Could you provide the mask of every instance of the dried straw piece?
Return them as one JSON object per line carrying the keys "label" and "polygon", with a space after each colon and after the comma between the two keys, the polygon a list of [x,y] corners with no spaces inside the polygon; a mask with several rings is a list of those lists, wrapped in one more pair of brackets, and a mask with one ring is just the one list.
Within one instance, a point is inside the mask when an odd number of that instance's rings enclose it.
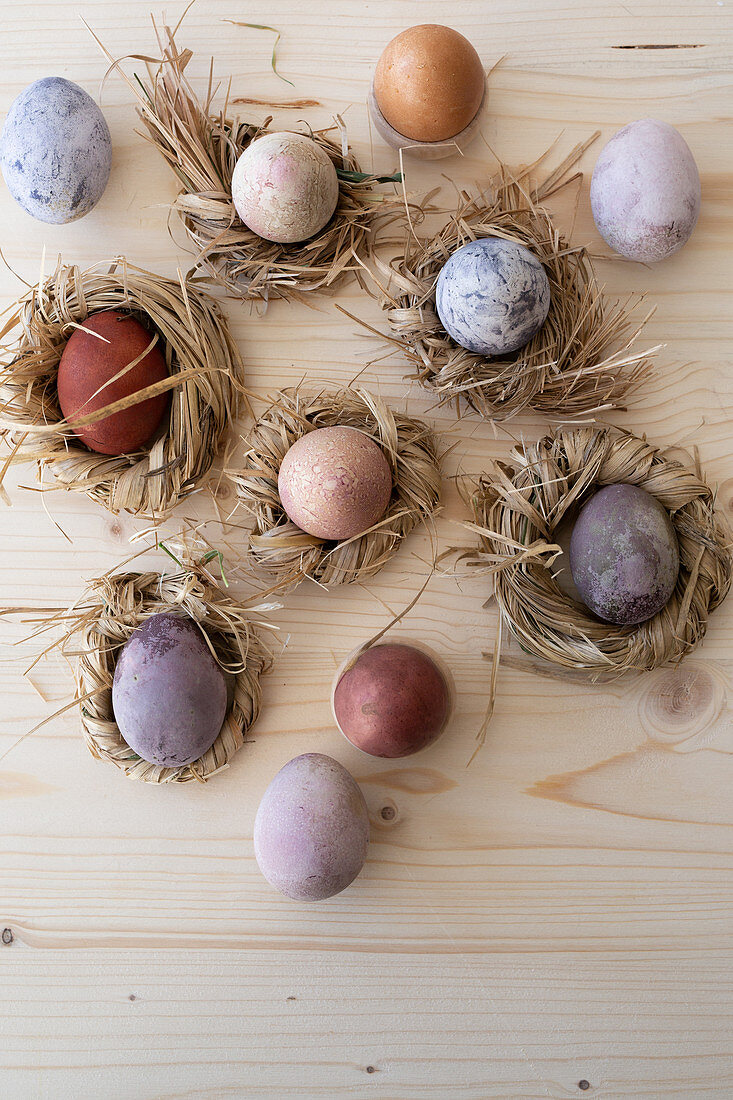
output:
{"label": "dried straw piece", "polygon": [[[0,480],[11,462],[36,461],[40,479],[47,467],[60,488],[85,493],[115,514],[124,510],[160,519],[196,488],[210,467],[232,419],[238,414],[243,383],[243,362],[217,303],[192,280],[172,281],[137,268],[120,259],[84,270],[59,263],[53,275],[21,296],[0,334],[0,340],[12,334],[11,342],[3,346],[0,373],[0,435],[10,447],[10,454],[0,472]],[[170,377],[120,402],[114,403],[83,419],[91,422],[161,391],[172,390],[170,412],[148,448],[131,455],[109,456],[89,451],[63,419],[57,400],[56,379],[60,357],[71,333],[92,313],[114,309],[131,313],[157,332]]]}
{"label": "dried straw piece", "polygon": [[[570,247],[554,226],[549,213],[540,202],[579,177],[567,175],[597,135],[577,147],[539,186],[530,176],[541,160],[514,175],[503,165],[486,190],[474,198],[461,190],[455,212],[432,239],[420,238],[409,228],[401,259],[388,263],[375,256],[375,265],[386,279],[380,297],[393,338],[414,366],[413,374],[442,404],[453,403],[458,409],[460,397],[486,420],[504,421],[527,409],[562,418],[588,418],[610,408],[623,408],[623,401],[647,371],[650,357],[658,348],[638,353],[630,350],[642,326],[631,321],[627,303],[608,305],[599,289],[588,254],[583,247]],[[434,306],[435,285],[442,267],[455,250],[469,241],[492,236],[516,242],[530,249],[543,264],[551,287],[551,305],[545,325],[525,347],[505,357],[485,357],[463,349],[444,331]]]}
{"label": "dried straw piece", "polygon": [[[690,652],[705,635],[709,615],[730,589],[733,566],[729,534],[714,511],[712,491],[699,476],[642,439],[613,429],[585,428],[556,430],[536,443],[517,446],[512,451],[513,466],[496,461],[487,475],[481,477],[470,499],[475,522],[467,526],[479,535],[479,550],[462,554],[471,564],[494,575],[494,593],[503,619],[527,654],[570,670],[590,670],[593,679],[610,677],[629,671],[650,670]],[[655,496],[668,511],[679,540],[680,570],[677,585],[667,605],[651,619],[636,626],[622,627],[601,621],[560,589],[551,569],[561,550],[552,537],[561,520],[602,486],[616,483],[635,484]]]}
{"label": "dried straw piece", "polygon": [[[425,423],[390,409],[381,399],[361,388],[307,393],[296,387],[275,394],[270,405],[248,434],[244,468],[230,473],[241,505],[255,518],[249,546],[251,558],[275,578],[275,589],[289,588],[308,576],[326,587],[363,580],[377,572],[397,549],[403,538],[419,523],[436,514],[441,494],[441,455],[435,435]],[[362,535],[342,542],[323,541],[302,531],[286,518],[278,493],[278,474],[283,457],[292,445],[310,430],[341,424],[362,430],[381,446],[392,470],[394,487],[391,501],[383,520]]]}
{"label": "dried straw piece", "polygon": [[[110,761],[130,778],[152,783],[178,783],[207,780],[226,767],[258,715],[261,699],[260,675],[270,666],[270,656],[258,633],[252,617],[253,609],[238,603],[215,584],[202,566],[194,566],[172,576],[153,572],[127,572],[103,576],[91,582],[85,602],[76,606],[67,639],[81,632],[82,645],[77,652],[76,692],[86,744],[94,757]],[[235,696],[216,741],[206,753],[191,764],[171,769],[144,761],[126,744],[113,717],[111,692],[117,655],[135,629],[153,614],[169,611],[190,616],[202,628],[222,669],[236,675]]]}
{"label": "dried straw piece", "polygon": [[246,299],[279,298],[305,301],[311,292],[331,293],[349,272],[359,275],[370,252],[377,224],[401,209],[401,199],[376,192],[375,183],[400,182],[401,176],[381,177],[361,172],[354,156],[349,151],[343,122],[338,118],[339,141],[329,139],[327,130],[307,133],[330,157],[339,175],[339,199],[335,213],[323,231],[303,242],[288,245],[268,242],[246,227],[238,216],[231,199],[231,180],[237,160],[254,138],[269,131],[270,118],[260,126],[229,117],[229,97],[216,115],[212,106],[217,90],[211,72],[205,98],[200,100],[184,72],[193,55],[191,49],[178,50],[171,28],[156,29],[162,60],[156,66],[146,57],[148,82],[128,78],[106,48],[97,40],[113,67],[117,68],[139,101],[138,111],[148,138],[178,178],[181,189],[171,208],[181,219],[199,264],[231,293]]}

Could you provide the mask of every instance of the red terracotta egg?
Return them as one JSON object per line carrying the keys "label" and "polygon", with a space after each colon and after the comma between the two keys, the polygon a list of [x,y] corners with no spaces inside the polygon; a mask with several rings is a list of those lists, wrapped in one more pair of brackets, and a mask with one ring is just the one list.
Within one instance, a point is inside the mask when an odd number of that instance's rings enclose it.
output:
{"label": "red terracotta egg", "polygon": [[450,715],[452,703],[451,684],[441,668],[423,651],[407,644],[385,643],[367,648],[340,675],[332,696],[332,709],[339,729],[354,746],[373,756],[391,758],[405,757],[419,751],[434,742],[444,730]]}
{"label": "red terracotta egg", "polygon": [[[97,393],[102,386],[143,353],[153,336],[137,319],[118,311],[110,310],[91,315],[69,338],[60,360],[57,381],[58,399],[64,418],[69,419],[96,411],[113,402],[127,397],[167,377],[168,372],[159,341],[135,367]],[[109,455],[129,454],[143,446],[156,431],[168,407],[170,394],[163,393],[88,425],[73,429],[76,435],[93,451]]]}

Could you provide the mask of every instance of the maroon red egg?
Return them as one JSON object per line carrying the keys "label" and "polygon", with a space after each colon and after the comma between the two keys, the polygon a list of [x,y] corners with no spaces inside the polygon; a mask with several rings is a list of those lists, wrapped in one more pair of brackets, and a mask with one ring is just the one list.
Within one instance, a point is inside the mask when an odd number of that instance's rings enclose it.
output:
{"label": "maroon red egg", "polygon": [[428,746],[438,738],[446,726],[451,710],[451,688],[446,676],[436,663],[422,650],[403,644],[388,643],[369,647],[340,676],[333,695],[334,716],[341,731],[356,747],[373,756],[395,758],[410,755]]}
{"label": "maroon red egg", "polygon": [[[132,369],[114,381],[109,381],[146,351],[153,334],[133,317],[120,311],[110,310],[91,315],[69,338],[59,362],[57,385],[59,402],[64,418],[70,420],[98,410],[115,401],[126,398],[167,377],[168,373],[159,341]],[[76,435],[93,451],[109,455],[130,454],[140,449],[154,434],[168,408],[169,394],[165,393],[140,402],[91,424],[73,429]]]}

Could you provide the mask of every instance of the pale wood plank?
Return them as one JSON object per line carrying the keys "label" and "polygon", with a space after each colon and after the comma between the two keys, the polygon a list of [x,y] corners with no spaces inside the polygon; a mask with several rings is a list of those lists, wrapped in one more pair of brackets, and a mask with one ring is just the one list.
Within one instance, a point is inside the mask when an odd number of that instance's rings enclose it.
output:
{"label": "pale wood plank", "polygon": [[[359,756],[334,731],[328,705],[330,681],[342,656],[379,628],[419,590],[432,552],[428,537],[418,534],[370,586],[326,594],[305,585],[272,617],[287,644],[266,684],[263,716],[228,774],[203,789],[148,789],[87,756],[73,715],[54,720],[0,764],[0,926],[13,928],[15,942],[2,948],[2,1097],[356,1096],[415,1097],[727,1097],[733,1090],[730,1044],[732,756],[730,605],[720,610],[698,655],[679,669],[600,688],[535,674],[511,647],[487,746],[466,770],[485,705],[496,611],[482,607],[489,585],[474,577],[437,576],[397,635],[422,637],[443,654],[456,675],[460,704],[449,736],[415,761],[389,766]],[[384,0],[352,5],[196,0],[180,40],[196,48],[192,77],[204,78],[212,51],[221,75],[233,74],[233,94],[280,98],[291,91],[269,70],[271,35],[222,25],[223,18],[278,24],[280,70],[322,105],[308,114],[314,126],[345,110],[351,140],[365,164],[394,169],[394,154],[371,141],[364,100],[371,69],[384,41],[412,21],[450,21],[470,36],[494,71],[485,140],[508,161],[532,160],[558,137],[556,159],[598,127],[605,138],[630,118],[656,114],[680,127],[701,168],[705,202],[695,237],[681,254],[654,270],[601,258],[597,268],[612,297],[641,292],[658,308],[645,334],[649,344],[665,343],[656,371],[626,412],[609,419],[659,439],[696,447],[727,515],[733,517],[730,429],[731,208],[730,123],[732,24],[728,2],[588,4],[534,0],[407,4]],[[405,364],[323,299],[315,310],[273,303],[263,318],[237,302],[225,306],[247,359],[250,385],[261,395],[304,378],[343,384],[357,373],[386,398],[432,420],[455,446],[446,472],[476,474],[520,437],[543,431],[541,419],[524,416],[496,435],[472,416],[460,421],[403,378]],[[366,872],[348,893],[323,906],[297,907],[274,894],[260,878],[252,854],[252,821],[259,797],[277,768],[295,753],[312,749],[336,754],[363,782],[374,827]],[[101,94],[116,150],[113,180],[97,211],[70,227],[45,227],[20,214],[1,187],[2,250],[10,265],[32,283],[57,256],[86,265],[118,254],[168,275],[191,262],[168,236],[165,204],[175,194],[171,177],[134,130],[132,97],[113,76]],[[141,520],[106,515],[83,498],[30,492],[31,469],[9,480],[13,508],[0,513],[0,607],[35,600],[50,606],[76,599],[83,581],[123,559]],[[0,86],[3,110],[26,82],[57,71],[96,92],[105,64],[73,11],[56,0],[26,8],[0,2],[6,44]],[[69,697],[69,670],[54,658],[21,677],[33,649],[2,647],[0,752]],[[154,52],[148,0],[116,6],[89,0],[77,10],[117,53]],[[478,142],[461,161],[407,166],[407,187],[417,194],[452,175],[461,186],[486,180],[496,161]],[[560,224],[604,255],[591,217],[586,187],[555,202]],[[455,544],[465,512],[450,481],[436,546]],[[352,313],[383,328],[377,304],[350,284],[338,298]],[[0,267],[0,307],[19,293],[14,276]],[[215,515],[202,497],[181,509],[185,518]],[[2,623],[0,642],[16,642],[28,628]],[[243,548],[242,531],[220,534],[235,554]],[[282,125],[294,124],[304,112],[281,112]],[[684,49],[619,49],[662,43]],[[387,804],[398,812],[389,824],[379,814]],[[598,146],[582,162],[591,170]]]}

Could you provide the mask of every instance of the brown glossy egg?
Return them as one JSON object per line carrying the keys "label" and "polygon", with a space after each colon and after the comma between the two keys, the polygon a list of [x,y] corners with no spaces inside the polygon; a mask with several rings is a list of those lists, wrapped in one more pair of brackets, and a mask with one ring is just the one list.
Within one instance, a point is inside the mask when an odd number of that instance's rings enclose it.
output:
{"label": "brown glossy egg", "polygon": [[485,86],[485,75],[482,63],[474,47],[463,35],[448,26],[425,24],[409,28],[398,35],[388,44],[380,58],[374,75],[374,93],[377,104],[387,122],[400,134],[417,141],[430,142],[447,140],[460,133],[475,117],[481,104]]}
{"label": "brown glossy egg", "polygon": [[279,471],[278,489],[282,505],[290,520],[305,532],[325,540],[344,540],[362,534],[380,520],[388,507],[392,490],[392,473],[383,451],[365,432],[346,426],[333,426],[314,430],[297,440],[285,454]]}
{"label": "brown glossy egg", "polygon": [[[137,365],[98,393],[99,388],[142,354],[151,342],[152,334],[136,319],[122,312],[111,310],[91,315],[69,338],[59,363],[57,385],[59,403],[64,417],[69,420],[95,411],[113,402],[127,397],[169,376],[159,341]],[[78,437],[93,451],[109,455],[129,454],[137,450],[152,437],[167,409],[170,394],[164,393],[124,409],[89,425],[73,429]]]}

